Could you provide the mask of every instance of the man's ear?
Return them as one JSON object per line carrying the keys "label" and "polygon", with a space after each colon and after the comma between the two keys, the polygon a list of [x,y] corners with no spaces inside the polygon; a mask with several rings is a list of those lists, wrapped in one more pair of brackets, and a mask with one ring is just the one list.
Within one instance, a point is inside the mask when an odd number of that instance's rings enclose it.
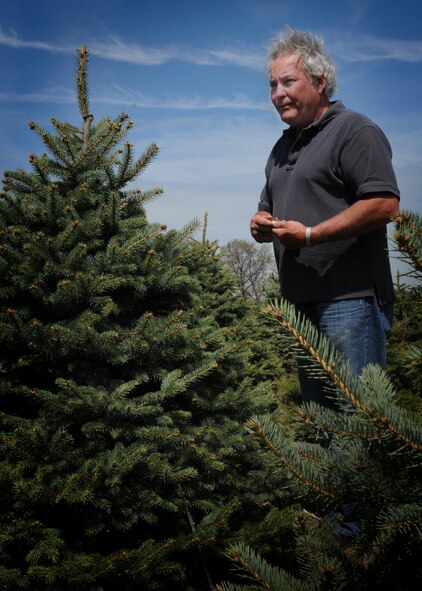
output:
{"label": "man's ear", "polygon": [[318,90],[321,94],[323,93],[327,83],[325,75],[323,75],[316,78],[316,83]]}

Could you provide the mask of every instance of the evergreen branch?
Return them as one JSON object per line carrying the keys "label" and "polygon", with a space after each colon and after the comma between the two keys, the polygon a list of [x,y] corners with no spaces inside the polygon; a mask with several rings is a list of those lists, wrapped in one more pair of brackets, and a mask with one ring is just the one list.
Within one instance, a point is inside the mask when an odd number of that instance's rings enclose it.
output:
{"label": "evergreen branch", "polygon": [[169,330],[161,332],[159,337],[154,338],[154,342],[158,344],[160,344],[170,339],[174,336],[179,334],[187,328],[189,326],[185,323],[178,323],[177,325],[173,325]]}
{"label": "evergreen branch", "polygon": [[[302,566],[301,571],[307,574],[305,591],[312,589],[319,591],[323,589],[343,589],[343,585],[350,581],[350,573],[345,570],[341,560],[336,557],[337,552],[333,550],[333,530],[338,522],[334,519],[323,520],[302,509],[296,512],[296,522],[294,526],[297,533],[296,537],[298,561]],[[331,587],[330,582],[335,584]]]}
{"label": "evergreen branch", "polygon": [[123,158],[120,164],[118,175],[116,178],[116,184],[118,188],[126,184],[126,179],[125,175],[131,163],[132,159],[132,145],[126,142],[124,146]]}
{"label": "evergreen branch", "polygon": [[[88,136],[87,138],[84,130],[84,136],[82,148],[82,154],[73,166],[78,167],[86,158],[92,152],[109,136],[113,134],[113,127],[109,127],[97,138],[88,146]],[[89,126],[92,119],[88,118],[85,122],[85,127],[88,122]]]}
{"label": "evergreen branch", "polygon": [[[343,585],[347,585],[350,580],[350,574],[344,568],[341,561],[333,555],[333,548],[326,540],[330,538],[332,522],[325,527],[318,528],[303,534],[298,540],[297,549],[304,571],[309,573],[306,579],[307,584],[306,591],[313,588],[316,591],[320,591],[320,589],[343,589]],[[332,587],[330,581],[335,584]],[[310,581],[314,582],[313,586]]]}
{"label": "evergreen branch", "polygon": [[89,61],[89,52],[86,46],[83,44],[81,48],[77,50],[77,72],[76,83],[78,103],[81,115],[84,120],[84,122],[89,115],[89,100],[87,80],[87,65]]}
{"label": "evergreen branch", "polygon": [[205,212],[204,215],[204,219],[202,235],[202,242],[204,245],[207,241],[206,234],[207,234],[208,220],[208,212]]}
{"label": "evergreen branch", "polygon": [[20,589],[24,590],[30,588],[31,582],[31,577],[26,573],[23,574],[21,568],[8,568],[4,565],[0,565],[0,588],[6,591],[10,591]]}
{"label": "evergreen branch", "polygon": [[107,197],[106,205],[107,203],[107,210],[105,207],[104,209],[107,213],[105,217],[108,215],[109,220],[108,220],[112,227],[114,227],[117,225],[119,218],[118,212],[120,207],[121,201],[120,196],[118,192],[114,190],[109,190]]}
{"label": "evergreen branch", "polygon": [[144,381],[140,378],[137,378],[119,385],[111,394],[111,399],[115,401],[118,400],[127,398],[128,395],[132,393],[134,389]]}
{"label": "evergreen branch", "polygon": [[[103,575],[108,576],[112,573],[120,575],[119,570],[123,568],[126,577],[130,568],[137,581],[140,573],[145,573],[148,578],[151,576],[151,568],[159,559],[164,557],[175,544],[176,540],[168,537],[164,542],[155,542],[155,540],[148,540],[142,544],[139,548],[119,550],[109,555],[105,558],[103,570]],[[171,570],[171,566],[165,565],[159,567],[163,570]],[[98,591],[103,588],[98,587]]]}
{"label": "evergreen branch", "polygon": [[[5,202],[6,202],[8,206],[14,210],[17,215],[18,220],[24,217],[23,210],[19,201],[15,198],[10,195],[6,192],[0,192],[0,199]],[[10,214],[10,210],[6,212],[4,211],[1,212],[3,216],[11,217]],[[5,204],[0,202],[3,207],[2,208],[3,211]],[[12,215],[13,219],[16,217]]]}
{"label": "evergreen branch", "polygon": [[[229,547],[227,555],[240,570],[242,578],[253,583],[253,587],[249,585],[238,587],[238,589],[265,589],[271,591],[298,591],[303,589],[301,582],[286,571],[277,567],[272,566],[251,548],[242,543],[238,543]],[[223,583],[224,586],[217,586],[215,590],[234,590],[237,586],[227,585]]]}
{"label": "evergreen branch", "polygon": [[396,225],[396,231],[392,234],[392,239],[396,246],[398,251],[402,256],[402,258],[412,266],[413,270],[410,274],[414,273],[417,278],[422,278],[422,218],[418,213],[401,210],[392,218]]}
{"label": "evergreen branch", "polygon": [[366,394],[371,405],[366,408],[370,420],[386,428],[397,438],[402,441],[415,450],[422,451],[422,426],[420,414],[400,407],[394,403],[393,396],[393,387],[388,377],[379,366],[373,365],[368,365],[363,371],[361,376],[362,384],[366,386]]}
{"label": "evergreen branch", "polygon": [[157,187],[144,192],[138,189],[130,191],[127,191],[121,205],[121,209],[126,209],[129,207],[139,206],[148,203],[154,199],[158,196],[164,193],[164,189]]}
{"label": "evergreen branch", "polygon": [[41,138],[43,142],[58,159],[64,164],[66,168],[71,169],[73,164],[69,161],[61,149],[61,142],[60,145],[55,137],[41,129],[37,124],[31,121],[29,124],[30,129],[34,130]]}
{"label": "evergreen branch", "polygon": [[155,561],[158,557],[163,555],[163,554],[168,552],[168,550],[174,546],[176,542],[176,540],[169,538],[164,543],[158,544],[156,542],[157,548],[144,557],[140,566],[136,569],[140,571],[145,571],[149,568],[151,563]]}
{"label": "evergreen branch", "polygon": [[47,161],[46,154],[39,158],[34,154],[29,155],[29,161],[44,185],[49,185],[49,178],[46,172],[43,168]]}
{"label": "evergreen branch", "polygon": [[37,183],[34,175],[32,175],[21,169],[14,171],[4,171],[4,182],[6,190],[14,190],[17,194],[26,193],[30,193],[42,190],[43,188]]}
{"label": "evergreen branch", "polygon": [[228,519],[234,512],[240,508],[242,504],[239,499],[236,499],[228,505],[222,509],[218,507],[217,511],[212,513],[211,515],[207,515],[205,519],[203,519],[201,523],[198,527],[199,530],[205,529],[206,530],[213,527],[226,527],[227,525]]}
{"label": "evergreen branch", "polygon": [[82,477],[86,475],[86,471],[82,470],[81,471],[71,474],[68,479],[64,487],[61,492],[56,495],[56,502],[60,502],[66,497],[67,497],[70,490],[75,488]]}
{"label": "evergreen branch", "polygon": [[[189,386],[196,382],[206,375],[218,368],[218,363],[214,362],[205,366],[197,370],[191,372],[183,376],[184,377],[173,384],[173,393],[178,392],[182,392],[186,390],[188,386]],[[164,382],[163,382],[161,391],[165,392],[165,388],[163,386]]]}
{"label": "evergreen branch", "polygon": [[57,250],[62,251],[71,238],[73,236],[76,234],[78,227],[80,223],[79,220],[73,220],[68,228],[63,232],[56,237],[56,242],[58,242],[57,246]]}
{"label": "evergreen branch", "polygon": [[125,178],[125,183],[129,182],[129,181],[134,179],[142,170],[148,166],[157,155],[159,151],[158,146],[153,142],[144,152],[141,156],[134,164],[128,174]]}
{"label": "evergreen branch", "polygon": [[61,403],[57,401],[57,396],[53,393],[46,390],[36,389],[29,389],[29,387],[26,391],[28,395],[38,400],[48,404],[50,406],[57,409],[62,413],[67,413],[67,405]]}
{"label": "evergreen branch", "polygon": [[112,165],[108,165],[110,166],[106,166],[104,170],[109,182],[109,186],[110,190],[114,190],[117,186],[116,177],[115,173],[114,173]]}
{"label": "evergreen branch", "polygon": [[[334,351],[325,335],[318,335],[316,329],[308,321],[303,322],[300,316],[297,319],[294,305],[282,301],[280,309],[274,305],[266,307],[263,312],[271,316],[278,321],[281,326],[291,334],[294,338],[309,354],[328,376],[334,384],[356,408],[364,412],[368,410],[354,394],[358,389],[358,380],[352,373],[348,367],[348,364],[336,361]],[[345,380],[341,379],[338,370],[340,363],[343,367],[347,375],[350,386],[347,385]],[[320,347],[324,354],[319,353]],[[310,334],[310,338],[306,337]]]}
{"label": "evergreen branch", "polygon": [[[108,130],[102,134],[100,136],[94,143],[94,147],[99,147],[103,141],[107,140],[98,152],[97,156],[105,156],[111,147],[118,144],[124,136],[125,137],[129,130],[133,126],[133,122],[128,122],[125,128],[122,130],[124,120],[128,118],[128,114],[121,114],[116,124],[110,119],[103,120],[110,124]],[[109,157],[109,164],[112,165],[115,163],[116,157],[121,152],[117,151]],[[115,188],[121,188],[118,183]],[[122,185],[123,185],[128,181],[124,181]]]}
{"label": "evergreen branch", "polygon": [[315,481],[320,480],[318,474],[313,472],[311,468],[309,472],[312,477],[308,478],[304,475],[299,454],[294,452],[293,446],[290,444],[285,445],[281,436],[280,431],[275,424],[270,422],[267,418],[260,418],[256,417],[247,422],[247,426],[253,434],[260,438],[266,446],[269,449],[276,455],[284,466],[300,481],[307,487],[328,498],[334,500],[339,500],[335,494],[329,491]]}
{"label": "evergreen branch", "polygon": [[71,160],[73,161],[74,157],[74,153],[72,150],[71,145],[71,141],[66,134],[62,133],[61,132],[60,137],[61,141]]}
{"label": "evergreen branch", "polygon": [[[80,132],[79,128],[71,124],[61,122],[52,117],[51,122],[59,133],[63,133],[67,135],[70,134],[74,137],[74,134],[79,134]],[[78,138],[79,142],[81,138]]]}
{"label": "evergreen branch", "polygon": [[70,127],[59,123],[55,118],[51,118],[51,122],[55,127],[61,140],[64,145],[67,152],[72,161],[74,157],[73,152],[71,148],[72,141],[69,136],[69,131],[73,138],[74,134],[74,131],[78,131],[74,127],[68,128]]}
{"label": "evergreen branch", "polygon": [[318,427],[324,431],[332,433],[341,437],[358,438],[367,441],[378,440],[383,434],[382,430],[376,429],[375,424],[359,419],[359,416],[350,413],[338,412],[329,408],[322,407],[312,401],[298,408],[298,414],[305,424],[311,424]]}
{"label": "evergreen branch", "polygon": [[177,234],[176,238],[173,243],[174,245],[175,246],[181,242],[186,239],[186,237],[192,234],[200,225],[200,221],[196,219],[194,219],[182,228]]}
{"label": "evergreen branch", "polygon": [[422,367],[422,345],[413,343],[406,347],[403,353],[403,357],[407,368],[407,373],[419,372]]}
{"label": "evergreen branch", "polygon": [[422,427],[415,413],[410,413],[394,404],[394,396],[393,387],[384,371],[378,366],[369,366],[364,369],[359,379],[351,370],[347,361],[339,360],[335,348],[331,346],[326,336],[318,333],[308,320],[296,316],[296,312],[294,306],[282,300],[279,308],[274,305],[265,308],[264,312],[276,319],[283,328],[287,330],[328,376],[333,383],[353,405],[357,409],[372,422],[382,426],[387,429],[397,438],[416,450],[422,450]]}
{"label": "evergreen branch", "polygon": [[156,392],[152,392],[144,395],[143,399],[143,403],[150,404],[151,402],[162,401],[164,396],[169,397],[173,397],[186,391],[188,387],[195,383],[211,372],[218,368],[218,363],[214,361],[211,363],[205,364],[197,369],[187,373],[182,376],[180,370],[174,370],[168,373],[162,380],[160,390]]}
{"label": "evergreen branch", "polygon": [[179,256],[178,259],[184,261],[197,255],[202,254],[209,252],[210,248],[211,247],[207,244],[202,244],[199,248],[191,250],[185,254]]}
{"label": "evergreen branch", "polygon": [[59,560],[61,552],[65,544],[60,535],[61,534],[60,530],[52,528],[46,528],[44,527],[42,531],[42,537],[29,553],[26,557],[27,563],[32,564],[40,563],[45,558],[53,563],[57,563]]}
{"label": "evergreen branch", "polygon": [[162,230],[161,226],[158,231],[155,229],[151,232],[146,234],[141,238],[139,239],[131,240],[129,246],[125,247],[122,253],[124,255],[128,254],[131,250],[138,247],[142,244],[148,240],[155,238],[161,235],[162,231]]}
{"label": "evergreen branch", "polygon": [[137,446],[133,448],[135,449],[131,452],[126,448],[124,453],[126,458],[127,456],[127,461],[119,466],[118,471],[121,475],[129,470],[143,458],[145,457],[148,450],[143,444],[141,447]]}
{"label": "evergreen branch", "polygon": [[[379,515],[377,519],[377,527],[383,531],[378,537],[378,542],[383,542],[391,538],[397,533],[403,533],[408,532],[411,537],[415,537],[422,541],[422,509],[421,504],[411,503],[395,506],[390,506]],[[387,533],[387,539],[385,536]]]}
{"label": "evergreen branch", "polygon": [[302,458],[303,456],[306,460],[310,460],[313,463],[323,463],[323,458],[319,457],[318,453],[314,453],[312,452],[317,452],[316,446],[314,446],[314,449],[310,449],[309,446],[303,447],[305,446],[301,447],[298,447],[298,453]]}
{"label": "evergreen branch", "polygon": [[[129,130],[133,127],[133,122],[129,121],[126,125],[122,131],[123,122],[130,117],[127,113],[120,115],[116,124],[112,120],[105,119],[106,122],[111,121],[109,122],[114,124],[110,126],[110,130],[114,132],[102,148],[100,154],[104,156],[113,145],[117,145],[127,134]],[[115,160],[116,155],[121,153],[120,149],[112,155],[110,159],[113,164]]]}
{"label": "evergreen branch", "polygon": [[[171,271],[166,273],[164,276],[160,277],[161,281],[161,285],[169,285],[172,280],[176,277],[180,275],[182,268],[180,265],[175,265],[171,270]],[[156,252],[155,250],[149,250],[148,253],[149,255],[153,256],[157,253]],[[151,262],[148,258],[147,263]],[[148,265],[146,265],[146,268],[148,268]]]}

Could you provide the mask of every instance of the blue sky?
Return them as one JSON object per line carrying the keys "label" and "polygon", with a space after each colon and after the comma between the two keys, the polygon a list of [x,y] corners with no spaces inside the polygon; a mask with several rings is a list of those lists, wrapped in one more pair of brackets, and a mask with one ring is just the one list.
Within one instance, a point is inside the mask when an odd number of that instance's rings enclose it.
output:
{"label": "blue sky", "polygon": [[271,148],[284,128],[270,103],[268,79],[265,67],[265,45],[286,25],[320,34],[338,67],[339,89],[334,98],[340,98],[348,107],[365,113],[381,126],[390,140],[404,208],[422,212],[422,10],[420,0],[402,0],[398,3],[381,0],[288,0],[224,0],[203,1],[129,0],[0,0],[0,112],[0,171],[28,166],[28,155],[45,151],[39,139],[26,125],[30,119],[51,130],[50,118],[80,124],[74,93],[75,50],[85,42],[91,52],[89,71],[91,109],[96,119],[128,112],[136,125],[128,138],[139,155],[152,140],[160,146],[160,154],[135,184],[141,188],[164,187],[164,196],[148,206],[149,219],[179,228],[208,211],[208,238],[224,244],[233,238],[249,239],[249,219],[256,209],[264,178],[264,167]]}

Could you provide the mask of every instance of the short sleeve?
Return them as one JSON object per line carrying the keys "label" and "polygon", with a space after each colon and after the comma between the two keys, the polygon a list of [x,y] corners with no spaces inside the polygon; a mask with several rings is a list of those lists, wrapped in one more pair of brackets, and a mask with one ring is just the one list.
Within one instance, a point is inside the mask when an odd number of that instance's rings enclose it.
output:
{"label": "short sleeve", "polygon": [[400,194],[392,164],[392,152],[389,142],[381,130],[375,125],[368,124],[362,127],[347,140],[340,153],[340,164],[345,182],[354,192],[357,200],[370,193],[384,193],[393,194],[399,198]]}

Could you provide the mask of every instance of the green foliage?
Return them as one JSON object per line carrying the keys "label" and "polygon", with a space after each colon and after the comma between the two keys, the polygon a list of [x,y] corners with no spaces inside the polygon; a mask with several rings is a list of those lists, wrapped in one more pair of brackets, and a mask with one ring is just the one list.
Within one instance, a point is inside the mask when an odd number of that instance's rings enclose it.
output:
{"label": "green foliage", "polygon": [[251,348],[238,338],[243,302],[232,297],[233,282],[216,260],[214,245],[193,238],[199,223],[194,220],[178,231],[147,221],[144,205],[162,190],[124,190],[154,159],[159,149],[153,144],[137,159],[131,144],[122,142],[132,125],[126,114],[94,124],[89,108],[86,81],[87,52],[84,46],[78,56],[78,99],[83,121],[82,128],[53,120],[54,134],[30,124],[47,147],[48,155],[30,157],[31,171],[11,171],[4,173],[4,190],[0,195],[1,272],[0,343],[0,518],[0,585],[1,589],[65,590],[209,589],[209,570],[217,578],[222,569],[222,549],[235,538],[242,540],[244,522],[258,523],[285,498],[268,454],[262,453],[257,442],[245,434],[242,424],[253,414],[271,412],[270,388],[247,377]]}
{"label": "green foliage", "polygon": [[416,279],[420,282],[422,278],[422,220],[420,214],[401,209],[394,217],[395,225],[395,231],[392,237],[395,247],[400,259],[409,265],[409,271],[408,275]]}
{"label": "green foliage", "polygon": [[[250,354],[245,374],[255,385],[271,382],[271,387],[277,407],[276,412],[282,407],[282,413],[286,410],[284,406],[284,401],[298,401],[300,397],[295,356],[290,347],[285,335],[262,311],[262,302],[274,298],[274,294],[279,293],[279,284],[272,275],[268,291],[263,293],[261,299],[243,295],[236,272],[227,263],[225,258],[221,259],[221,251],[214,245],[215,259],[218,263],[219,267],[218,273],[207,273],[208,281],[212,278],[208,289],[213,291],[213,299],[219,301],[219,317],[231,322],[233,331],[233,337],[236,342],[244,342],[249,346]],[[225,289],[221,293],[221,287],[215,282],[215,274],[224,277]],[[224,310],[224,317],[220,314]]]}
{"label": "green foliage", "polygon": [[272,589],[281,591],[287,589],[295,591],[300,589],[298,580],[281,569],[270,566],[267,561],[258,555],[250,548],[242,544],[238,544],[230,548],[228,555],[235,564],[239,564],[244,569],[242,579],[250,579],[251,585],[241,586],[227,584],[217,585],[216,591],[237,591],[241,589]]}
{"label": "green foliage", "polygon": [[[422,375],[420,370],[422,366],[422,318],[421,251],[422,223],[419,214],[407,211],[400,211],[395,217],[395,231],[392,236],[395,256],[408,265],[408,272],[397,276],[396,300],[393,329],[388,341],[388,372],[395,385],[402,404],[416,411],[422,411]],[[410,279],[412,283],[402,283],[402,276]]]}
{"label": "green foliage", "polygon": [[395,385],[402,404],[416,411],[422,411],[422,375],[421,371],[422,361],[422,287],[418,285],[403,285],[396,292],[396,298],[393,328],[388,340],[388,372]]}

